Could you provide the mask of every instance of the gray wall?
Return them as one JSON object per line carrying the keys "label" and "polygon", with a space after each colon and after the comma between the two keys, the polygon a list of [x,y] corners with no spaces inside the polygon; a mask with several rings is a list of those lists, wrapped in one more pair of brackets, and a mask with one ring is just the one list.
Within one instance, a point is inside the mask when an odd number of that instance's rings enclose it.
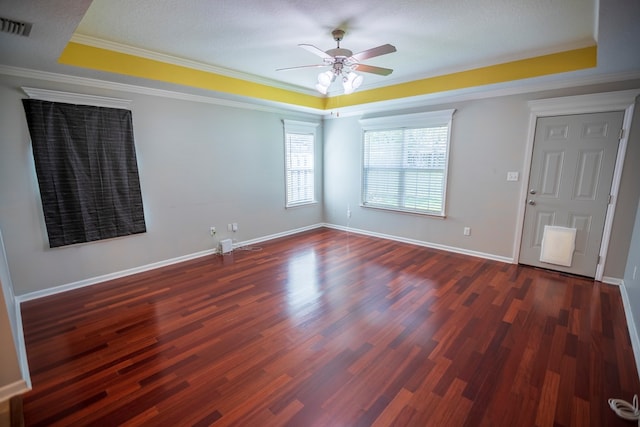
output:
{"label": "gray wall", "polygon": [[[610,254],[607,259],[607,271],[612,272],[611,277],[622,278],[625,274],[625,267],[627,263],[626,255],[631,243],[631,238],[635,220],[637,207],[640,197],[640,98],[637,98],[634,109],[634,115],[631,129],[629,131],[628,143],[620,188],[616,205],[616,216],[614,220],[611,238],[611,245],[619,250],[614,254]],[[638,300],[636,318],[640,317],[640,300]]]}
{"label": "gray wall", "polygon": [[[12,327],[6,304],[14,305],[14,300],[6,301],[4,293],[0,291],[0,341],[2,344],[0,347],[0,390],[3,390],[5,387],[12,386],[22,380],[22,374],[18,360],[18,353],[17,348],[14,343]],[[13,396],[6,396],[0,392],[0,402]],[[24,389],[19,391],[25,391]]]}
{"label": "gray wall", "polygon": [[[262,111],[13,77],[0,76],[0,207],[0,228],[4,232],[6,250],[16,295],[22,295],[212,249],[215,243],[208,233],[209,225],[218,227],[218,238],[231,237],[239,241],[256,239],[325,222],[503,258],[512,258],[517,224],[529,118],[527,100],[637,88],[640,81],[498,97],[386,112],[377,116],[456,108],[453,122],[446,219],[360,208],[360,166],[361,132],[357,116],[326,120],[319,134],[318,165],[324,176],[317,188],[320,204],[285,210],[282,118],[320,120],[300,113]],[[24,96],[20,86],[33,87],[132,99],[135,137],[148,233],[52,250],[48,248],[26,122],[20,101]],[[605,276],[623,278],[638,199],[640,145],[635,137],[629,143]],[[506,182],[507,171],[521,172],[520,182]],[[226,223],[237,222],[240,230],[234,234],[226,232]],[[472,228],[471,236],[462,236],[465,225]],[[348,205],[353,213],[348,224],[346,213]]]}
{"label": "gray wall", "polygon": [[[630,305],[632,317],[634,324],[636,333],[640,335],[640,206],[639,204],[630,248],[624,276],[624,282]],[[640,368],[640,354],[636,354],[636,359],[639,364],[638,368]],[[636,336],[636,340],[640,340],[640,336]]]}
{"label": "gray wall", "polygon": [[28,373],[27,369],[22,370],[19,361],[19,352],[20,345],[18,336],[19,332],[16,305],[5,255],[2,234],[0,233],[0,341],[2,344],[0,347],[0,402],[12,397],[19,392],[26,392],[26,385],[16,388],[16,384],[23,380],[22,373]]}
{"label": "gray wall", "polygon": [[[338,120],[328,120],[325,125],[325,191],[328,196],[325,200],[327,222],[345,225],[347,205],[351,205],[352,215],[349,225],[355,228],[505,257],[511,256],[517,217],[520,182],[506,182],[507,171],[522,171],[528,119],[526,104],[515,98],[503,98],[484,101],[433,106],[424,111],[455,108],[451,133],[450,162],[446,208],[446,219],[409,214],[404,214],[360,207],[361,157],[361,132],[357,117]],[[465,225],[471,227],[471,236],[462,236]]]}
{"label": "gray wall", "polygon": [[[8,261],[16,296],[209,250],[216,245],[209,233],[209,226],[217,226],[218,238],[229,237],[241,242],[322,223],[322,204],[292,209],[284,209],[284,144],[282,119],[320,119],[299,114],[260,111],[165,98],[4,76],[0,76],[0,219],[0,227],[3,231]],[[24,96],[22,86],[92,94],[133,100],[134,132],[147,229],[145,234],[53,249],[48,246],[27,128],[21,101]],[[228,233],[225,226],[233,221],[240,225],[237,233]],[[322,170],[322,144],[317,145],[318,170]],[[317,185],[318,199],[322,200],[322,184]],[[317,138],[322,141],[321,128]]]}
{"label": "gray wall", "polygon": [[[624,284],[629,300],[631,311],[636,333],[636,343],[640,345],[640,202],[636,202],[636,210],[635,223],[630,238],[629,249],[624,276]],[[636,149],[633,159],[629,163],[634,165],[631,169],[640,169],[638,165],[640,158],[640,100],[637,100],[634,121],[631,131],[630,137],[630,141]],[[640,179],[636,179],[635,185],[631,185],[637,195],[636,200],[640,198]],[[636,361],[640,370],[640,354],[636,354]]]}
{"label": "gray wall", "polygon": [[[381,234],[490,255],[499,258],[513,258],[517,232],[517,221],[521,187],[527,185],[521,180],[525,164],[529,117],[528,100],[611,91],[640,87],[637,81],[626,85],[608,85],[550,91],[427,106],[409,111],[388,111],[385,115],[456,108],[452,127],[447,196],[447,219],[391,212],[360,207],[360,180],[361,132],[357,117],[325,121],[325,222]],[[631,138],[627,152],[604,276],[619,280],[623,277],[640,188],[640,169],[637,165],[640,158],[640,144],[636,138]],[[520,171],[520,182],[507,182],[506,176],[508,171]],[[467,237],[462,233],[465,226],[472,227],[471,235]],[[351,206],[352,216],[347,223],[347,206]]]}

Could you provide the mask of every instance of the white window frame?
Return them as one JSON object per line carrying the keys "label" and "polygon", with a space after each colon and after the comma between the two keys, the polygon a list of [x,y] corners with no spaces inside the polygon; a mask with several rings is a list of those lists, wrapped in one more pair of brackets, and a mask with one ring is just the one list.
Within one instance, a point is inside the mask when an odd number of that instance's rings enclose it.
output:
{"label": "white window frame", "polygon": [[[447,180],[449,165],[449,153],[450,149],[452,120],[455,109],[437,111],[376,118],[364,119],[360,120],[362,131],[361,182],[361,207],[380,209],[431,216],[445,217],[447,189]],[[447,135],[443,183],[442,205],[440,211],[404,208],[401,206],[393,207],[386,205],[379,205],[366,200],[366,188],[365,184],[366,180],[365,159],[365,136],[366,132],[388,130],[425,128],[447,126]]]}
{"label": "white window frame", "polygon": [[[289,120],[283,120],[284,132],[284,155],[285,177],[285,207],[288,208],[302,206],[317,203],[316,196],[316,184],[317,180],[316,171],[316,157],[317,129],[319,123]],[[311,197],[303,199],[290,200],[290,192],[289,171],[291,166],[289,161],[290,157],[289,155],[290,151],[288,134],[309,135],[313,136],[313,144],[311,152],[313,156],[312,163],[312,171],[311,175],[313,179],[311,187],[312,192]]]}

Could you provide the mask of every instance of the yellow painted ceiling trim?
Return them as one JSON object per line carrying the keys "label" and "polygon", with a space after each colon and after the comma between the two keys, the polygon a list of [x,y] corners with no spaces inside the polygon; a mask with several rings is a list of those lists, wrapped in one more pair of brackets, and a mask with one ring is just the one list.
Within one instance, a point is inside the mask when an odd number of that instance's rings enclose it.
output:
{"label": "yellow painted ceiling trim", "polygon": [[325,109],[332,109],[368,103],[441,92],[480,86],[573,71],[595,67],[597,63],[597,45],[588,47],[520,60],[460,72],[428,78],[410,82],[328,98]]}
{"label": "yellow painted ceiling trim", "polygon": [[449,74],[334,97],[322,98],[204,71],[78,43],[69,42],[59,59],[59,63],[193,87],[323,110],[333,109],[369,103],[436,93],[573,71],[595,67],[597,63],[597,46],[593,46],[525,59]]}
{"label": "yellow painted ceiling trim", "polygon": [[244,80],[163,62],[73,42],[69,42],[59,58],[59,63],[93,69],[188,86],[255,98],[279,102],[318,109],[324,109],[325,102],[323,98],[269,86]]}

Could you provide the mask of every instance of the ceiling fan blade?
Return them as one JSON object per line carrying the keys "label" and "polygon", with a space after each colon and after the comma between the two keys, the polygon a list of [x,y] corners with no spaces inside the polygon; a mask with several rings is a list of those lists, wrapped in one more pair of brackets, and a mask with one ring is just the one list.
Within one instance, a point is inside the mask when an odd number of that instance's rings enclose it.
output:
{"label": "ceiling fan blade", "polygon": [[363,51],[355,54],[351,57],[358,61],[360,61],[390,53],[396,52],[396,47],[390,44],[386,44],[380,46]]}
{"label": "ceiling fan blade", "polygon": [[326,67],[332,65],[330,64],[318,64],[314,65],[307,65],[303,66],[289,67],[276,69],[276,71],[283,71],[299,69],[309,68]]}
{"label": "ceiling fan blade", "polygon": [[357,71],[375,74],[386,76],[392,73],[394,71],[391,69],[373,66],[362,64],[357,64],[353,66]]}
{"label": "ceiling fan blade", "polygon": [[334,59],[333,58],[333,57],[329,55],[325,52],[314,46],[309,44],[299,44],[298,46],[326,60]]}

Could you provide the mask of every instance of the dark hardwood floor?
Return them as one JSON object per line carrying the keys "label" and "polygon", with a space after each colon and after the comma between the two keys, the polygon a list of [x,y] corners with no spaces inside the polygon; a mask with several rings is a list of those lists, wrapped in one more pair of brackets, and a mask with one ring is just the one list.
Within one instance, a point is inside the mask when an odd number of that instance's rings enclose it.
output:
{"label": "dark hardwood floor", "polygon": [[22,312],[33,390],[23,397],[26,426],[97,425],[383,426],[629,426],[633,424],[616,417],[607,405],[607,397],[630,399],[640,388],[618,287],[551,272],[475,258],[332,230],[321,229],[261,244],[261,250],[237,251],[225,256],[211,256],[22,304]]}

